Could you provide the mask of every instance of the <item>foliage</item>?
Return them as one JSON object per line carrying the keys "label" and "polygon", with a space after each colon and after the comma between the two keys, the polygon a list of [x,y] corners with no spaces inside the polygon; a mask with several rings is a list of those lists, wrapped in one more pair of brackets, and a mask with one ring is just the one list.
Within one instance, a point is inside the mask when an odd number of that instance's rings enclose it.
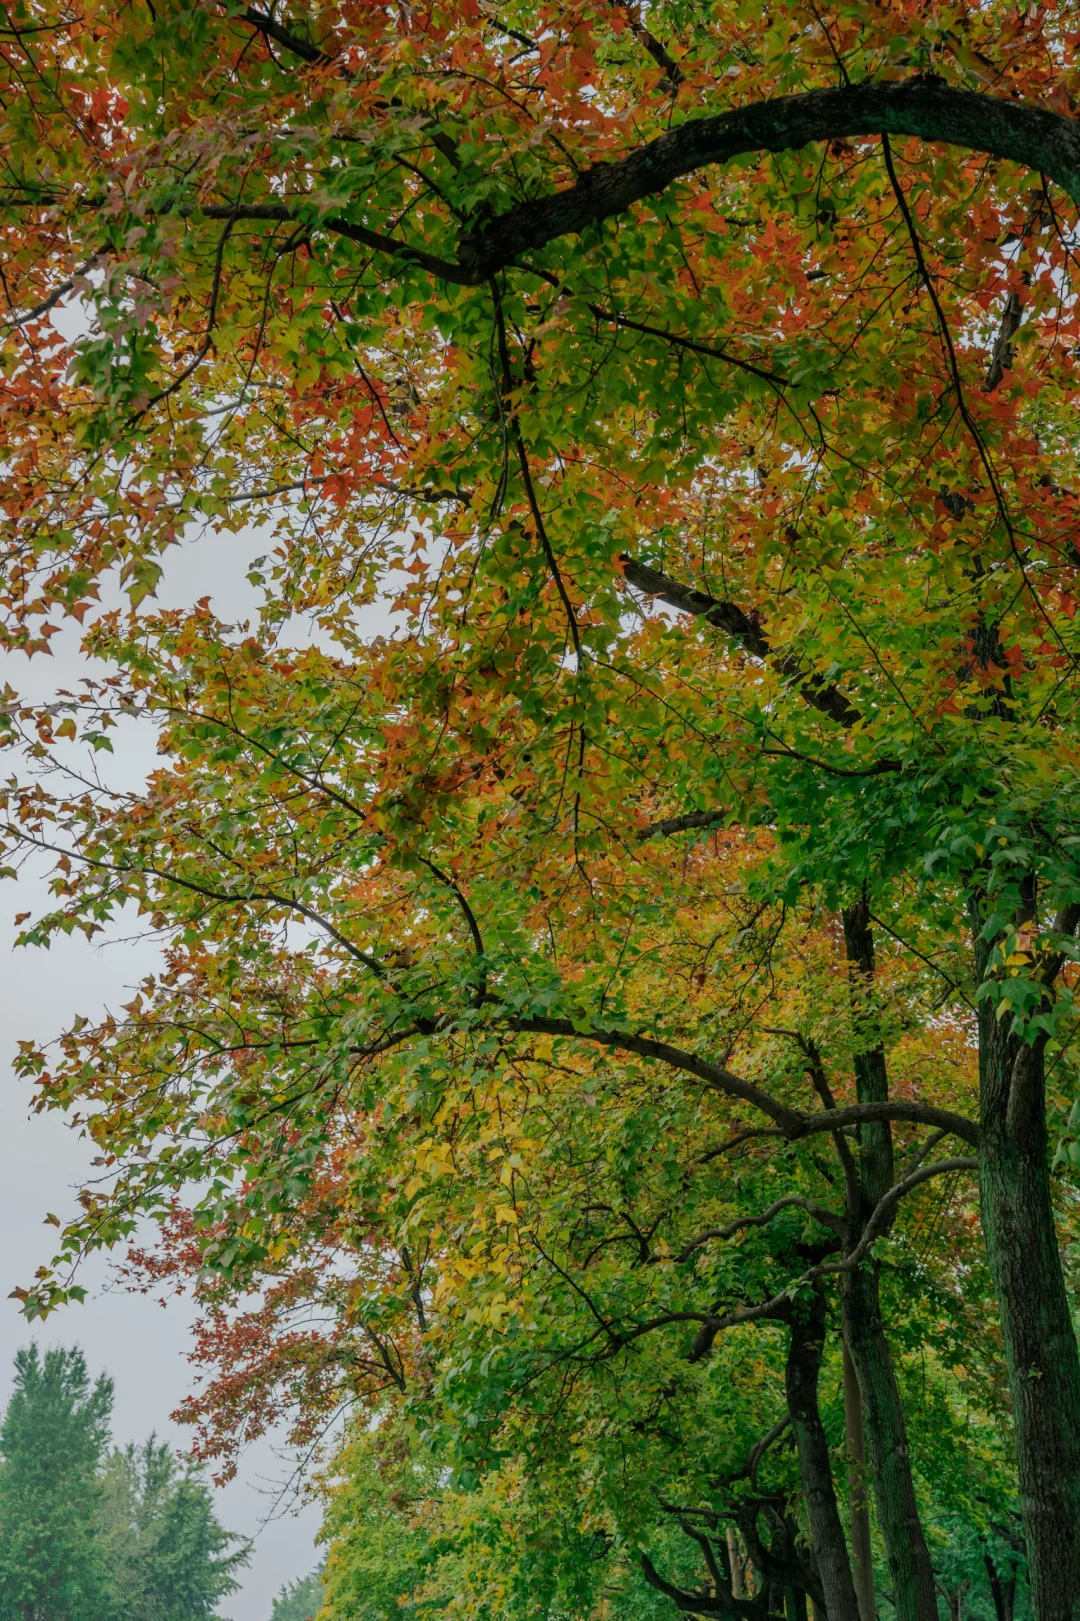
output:
{"label": "foliage", "polygon": [[313,1621],[323,1604],[324,1583],[321,1570],[316,1570],[306,1577],[283,1587],[274,1603],[271,1621]]}
{"label": "foliage", "polygon": [[[338,0],[288,18],[233,4],[90,5],[60,30],[24,0],[2,54],[11,155],[1,200],[12,310],[4,381],[6,638],[40,651],[59,612],[90,620],[85,643],[112,671],[44,708],[7,698],[9,851],[55,855],[54,904],[21,938],[104,930],[133,908],[161,938],[164,960],[119,1018],[77,1023],[51,1051],[24,1046],[21,1071],[97,1142],[104,1172],[25,1301],[32,1316],[76,1294],[67,1269],[89,1248],[129,1240],[140,1214],[161,1222],[163,1245],[130,1265],[197,1287],[208,1385],[188,1408],[208,1457],[291,1410],[298,1443],[314,1444],[341,1407],[412,1425],[478,1513],[465,1544],[483,1550],[501,1498],[598,1504],[521,1587],[574,1611],[595,1603],[579,1538],[603,1536],[653,1587],[693,1609],[687,1569],[648,1553],[660,1499],[684,1490],[715,1607],[725,1601],[720,1530],[735,1524],[758,1567],[818,1598],[803,1457],[772,1448],[760,1498],[745,1485],[751,1448],[782,1417],[790,1343],[820,1305],[826,1392],[840,1327],[859,1363],[888,1577],[901,1621],[928,1621],[933,1577],[968,1582],[977,1539],[1010,1522],[1009,1420],[1024,1464],[1026,1535],[1041,1621],[1080,1583],[1080,1373],[1059,1252],[1074,1230],[1075,931],[1080,920],[1075,491],[1076,39],[1068,9],[914,0],[868,5],[658,3],[431,7],[422,14]],[[195,521],[233,535],[256,516],[270,528],[254,625],[152,607],[163,552]],[[115,792],[76,762],[132,716],[157,726],[162,762],[142,793]],[[105,572],[119,570],[132,614],[94,608]],[[841,1480],[837,1416],[817,1393],[832,1479]],[[66,339],[47,316],[74,295],[81,329]],[[910,1394],[916,1367],[933,1383],[935,1427]]]}
{"label": "foliage", "polygon": [[53,1349],[41,1355],[33,1344],[15,1355],[15,1386],[0,1429],[0,1613],[6,1621],[24,1621],[25,1616],[63,1616],[68,1621],[100,1621],[107,1588],[107,1575],[100,1544],[98,1516],[101,1493],[98,1474],[108,1437],[113,1385],[103,1375],[92,1385],[81,1351]]}

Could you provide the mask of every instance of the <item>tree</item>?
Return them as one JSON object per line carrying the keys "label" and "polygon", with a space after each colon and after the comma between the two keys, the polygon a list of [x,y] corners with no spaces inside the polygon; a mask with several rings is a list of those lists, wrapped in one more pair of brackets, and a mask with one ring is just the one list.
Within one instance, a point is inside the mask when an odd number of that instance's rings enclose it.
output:
{"label": "tree", "polygon": [[324,1586],[321,1570],[316,1570],[306,1577],[283,1587],[274,1603],[271,1621],[313,1621],[322,1608]]}
{"label": "tree", "polygon": [[[259,635],[232,639],[203,609],[91,633],[125,673],[99,694],[27,717],[32,761],[62,736],[104,744],[109,723],[141,704],[160,719],[169,763],[138,802],[26,782],[11,789],[11,843],[59,850],[58,909],[25,936],[96,926],[130,900],[170,936],[170,966],[122,1025],[72,1032],[45,1099],[100,1104],[91,1128],[123,1169],[115,1205],[94,1198],[70,1245],[122,1237],[134,1202],[152,1210],[209,1171],[244,1179],[234,1203],[216,1189],[198,1214],[223,1277],[278,1242],[320,1159],[346,1152],[334,1111],[359,1096],[369,1130],[487,1046],[509,1067],[552,1039],[551,1063],[591,1049],[666,1068],[791,1145],[831,1136],[844,1169],[843,1314],[867,1413],[874,1491],[904,1621],[936,1616],[933,1568],[918,1517],[873,1251],[908,1192],[897,1144],[919,1160],[947,1133],[969,1150],[916,1166],[930,1177],[974,1170],[1009,1371],[1032,1584],[1041,1621],[1070,1617],[1080,1585],[1080,1366],[1064,1287],[1049,1172],[1047,1081],[1068,1046],[1077,917],[1073,446],[1075,41],[1062,13],[959,5],[650,7],[584,6],[398,15],[341,1],[289,25],[256,7],[93,8],[63,30],[18,17],[3,58],[11,78],[6,287],[14,308],[6,429],[9,638],[33,650],[51,607],[86,613],[102,569],[119,563],[137,605],[158,579],[158,554],[193,517],[233,530],[271,494],[279,546]],[[688,837],[724,824],[769,842],[752,901],[830,915],[843,940],[854,1095],[841,1108],[816,1063],[774,1071],[764,1029],[725,1030],[721,995],[697,995],[685,936],[694,901],[679,867]],[[894,937],[934,975],[955,1018],[977,1010],[980,1116],[896,1089],[878,985]],[[400,579],[404,636],[366,648],[359,611],[389,579]],[[340,654],[280,657],[279,627],[295,609],[315,613]],[[88,333],[68,344],[45,317],[73,289],[85,300]],[[692,1308],[706,1339],[727,1317],[719,1298]],[[327,959],[282,931],[300,921],[322,933]],[[156,1081],[190,1075],[195,1101]],[[63,1296],[45,1279],[30,1309]]]}
{"label": "tree", "polygon": [[102,1473],[104,1542],[116,1621],[193,1621],[215,1614],[218,1601],[237,1589],[236,1570],[250,1558],[247,1546],[228,1551],[235,1539],[218,1524],[206,1486],[192,1473],[181,1475],[169,1447],[152,1438],[141,1446],[112,1451]]}
{"label": "tree", "polygon": [[107,1441],[113,1386],[104,1375],[92,1385],[80,1350],[52,1349],[41,1356],[33,1344],[15,1355],[15,1386],[0,1429],[0,1614],[8,1621],[100,1621],[109,1591],[98,1523],[100,1489],[97,1474]]}

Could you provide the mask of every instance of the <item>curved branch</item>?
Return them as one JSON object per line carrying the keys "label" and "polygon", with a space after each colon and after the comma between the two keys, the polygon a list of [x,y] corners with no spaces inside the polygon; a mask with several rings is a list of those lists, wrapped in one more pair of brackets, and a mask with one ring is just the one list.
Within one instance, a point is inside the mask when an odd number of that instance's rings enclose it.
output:
{"label": "curved branch", "polygon": [[740,1600],[728,1599],[726,1594],[715,1597],[707,1594],[686,1592],[670,1583],[657,1572],[647,1554],[641,1554],[641,1568],[646,1580],[653,1588],[667,1597],[684,1613],[692,1614],[726,1616],[733,1613],[745,1616],[757,1615],[760,1607]]}
{"label": "curved branch", "polygon": [[755,1443],[748,1456],[744,1471],[745,1476],[756,1489],[757,1475],[761,1460],[767,1450],[780,1438],[791,1422],[790,1411],[776,1422],[768,1432]]}
{"label": "curved branch", "polygon": [[639,1324],[618,1336],[619,1348],[660,1328],[682,1322],[699,1324],[688,1357],[693,1362],[707,1355],[717,1335],[726,1329],[761,1320],[788,1320],[794,1293],[821,1277],[852,1271],[861,1263],[872,1244],[888,1229],[896,1206],[906,1194],[922,1183],[938,1175],[979,1169],[975,1157],[957,1157],[916,1168],[886,1193],[871,1214],[859,1242],[851,1252],[840,1261],[822,1262],[808,1269],[771,1298],[752,1306],[738,1308],[723,1314],[715,1307],[710,1311],[668,1312]]}
{"label": "curved branch", "polygon": [[966,1156],[936,1162],[918,1167],[903,1178],[883,1196],[869,1218],[860,1241],[854,1250],[841,1261],[822,1264],[801,1281],[811,1281],[813,1277],[852,1271],[857,1267],[875,1240],[886,1230],[895,1208],[906,1194],[923,1182],[939,1175],[962,1171],[978,1171],[978,1161],[976,1157]]}
{"label": "curved branch", "polygon": [[713,1088],[752,1105],[783,1128],[786,1135],[801,1137],[806,1122],[803,1117],[752,1083],[744,1080],[722,1066],[711,1063],[666,1042],[615,1030],[579,1028],[570,1020],[536,1016],[529,1018],[511,1018],[501,1022],[509,1029],[523,1033],[544,1034],[578,1039],[666,1063],[669,1067],[691,1074]]}
{"label": "curved branch", "polygon": [[912,1100],[893,1099],[846,1106],[816,1116],[804,1117],[798,1136],[829,1132],[869,1121],[901,1121],[932,1126],[952,1134],[974,1147],[979,1145],[979,1128],[976,1122],[946,1109]]}
{"label": "curved branch", "polygon": [[459,260],[481,278],[564,235],[577,233],[666,188],[673,181],[709,165],[765,153],[795,150],[814,142],[892,134],[963,147],[1012,161],[1051,178],[1080,202],[1080,131],[1072,118],[1002,97],[957,88],[927,74],[896,83],[872,81],[781,97],[682,123],[618,161],[594,165],[564,191],[520,204],[461,238]]}
{"label": "curved branch", "polygon": [[528,1018],[510,1018],[499,1021],[504,1027],[522,1033],[546,1034],[585,1041],[666,1063],[669,1067],[692,1075],[714,1089],[747,1102],[776,1123],[791,1141],[822,1132],[833,1132],[867,1121],[899,1120],[930,1125],[950,1132],[976,1147],[978,1143],[978,1124],[953,1112],[913,1100],[899,1099],[847,1106],[811,1116],[802,1115],[752,1083],[745,1080],[723,1066],[712,1063],[667,1042],[622,1031],[581,1027],[568,1019],[535,1016]]}
{"label": "curved branch", "polygon": [[681,1265],[706,1243],[714,1239],[727,1239],[746,1229],[768,1225],[776,1215],[787,1209],[801,1208],[821,1223],[842,1236],[846,1231],[846,1224],[842,1218],[811,1200],[799,1195],[787,1195],[780,1198],[759,1215],[740,1218],[722,1227],[705,1229],[686,1244],[676,1255],[669,1257],[650,1257],[650,1261],[656,1262],[662,1259],[669,1259]]}
{"label": "curved branch", "polygon": [[[432,874],[436,879],[449,889],[454,896],[464,917],[469,930],[475,956],[482,960],[486,954],[477,919],[465,895],[456,882],[426,857],[420,856],[419,860]],[[474,1006],[480,1006],[486,998],[487,990],[487,973],[483,971],[474,1001]]]}
{"label": "curved branch", "polygon": [[[568,189],[517,205],[461,239],[456,263],[340,216],[322,219],[321,227],[457,285],[480,286],[502,269],[520,265],[521,255],[619,213],[701,167],[765,153],[795,150],[813,142],[892,133],[963,147],[1013,161],[1060,184],[1076,200],[1080,200],[1080,132],[1072,118],[1004,98],[955,88],[931,76],[922,75],[894,84],[871,81],[773,99],[708,117],[689,120],[618,160],[592,166]],[[199,213],[208,218],[302,223],[286,204],[184,205],[176,211],[183,216]]]}

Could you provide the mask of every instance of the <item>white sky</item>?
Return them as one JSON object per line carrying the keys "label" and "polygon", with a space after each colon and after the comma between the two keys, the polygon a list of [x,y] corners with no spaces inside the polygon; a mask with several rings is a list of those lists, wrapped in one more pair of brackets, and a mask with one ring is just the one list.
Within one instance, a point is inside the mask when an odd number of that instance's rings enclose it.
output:
{"label": "white sky", "polygon": [[[93,1018],[128,998],[128,989],[155,966],[154,947],[136,942],[98,946],[77,938],[65,939],[48,950],[11,948],[14,913],[39,907],[45,892],[40,881],[26,875],[0,885],[0,951],[6,943],[9,968],[0,979],[0,1229],[6,1240],[0,1248],[0,1407],[7,1402],[14,1350],[34,1337],[43,1345],[81,1343],[93,1374],[107,1370],[115,1380],[114,1438],[121,1443],[142,1438],[154,1430],[184,1446],[188,1438],[167,1419],[191,1385],[186,1356],[190,1310],[182,1300],[162,1308],[154,1299],[106,1290],[108,1268],[102,1263],[82,1278],[91,1290],[87,1303],[55,1313],[45,1324],[27,1325],[8,1291],[31,1280],[35,1268],[52,1255],[57,1232],[42,1221],[50,1210],[63,1220],[73,1209],[73,1191],[86,1171],[92,1151],[56,1118],[28,1115],[29,1088],[10,1073],[10,1059],[20,1038],[50,1039],[78,1012]],[[320,1517],[312,1504],[264,1523],[282,1482],[290,1475],[289,1461],[266,1440],[251,1447],[241,1461],[239,1479],[215,1494],[218,1516],[229,1529],[257,1538],[241,1591],[221,1607],[235,1621],[268,1621],[273,1598],[283,1583],[307,1574],[319,1557],[313,1541]],[[211,590],[213,608],[225,619],[244,617],[255,600],[245,575],[250,558],[268,549],[265,531],[230,537],[211,536],[173,549],[156,600],[162,606],[187,605]],[[47,698],[59,687],[73,688],[81,676],[103,672],[81,653],[75,628],[55,637],[50,657],[0,656],[0,677],[25,695]],[[140,780],[156,760],[149,731],[134,724],[127,736],[112,732],[116,757],[98,756],[109,779]]]}

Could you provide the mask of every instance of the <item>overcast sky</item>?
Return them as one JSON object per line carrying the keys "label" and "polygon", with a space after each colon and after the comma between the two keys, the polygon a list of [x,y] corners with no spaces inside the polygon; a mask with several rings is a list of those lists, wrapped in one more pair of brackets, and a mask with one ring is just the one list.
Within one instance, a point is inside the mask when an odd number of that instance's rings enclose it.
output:
{"label": "overcast sky", "polygon": [[[0,934],[9,968],[0,981],[2,1004],[0,1070],[0,1254],[0,1406],[9,1396],[13,1352],[33,1336],[42,1344],[82,1344],[93,1373],[107,1370],[115,1380],[114,1438],[119,1442],[141,1439],[154,1430],[184,1446],[187,1437],[167,1419],[191,1385],[186,1355],[191,1312],[183,1300],[162,1308],[155,1300],[109,1290],[108,1268],[102,1263],[82,1280],[92,1288],[87,1303],[65,1309],[30,1330],[8,1291],[31,1280],[35,1268],[53,1254],[56,1231],[42,1222],[49,1211],[64,1219],[73,1209],[73,1192],[87,1168],[92,1151],[56,1118],[28,1115],[28,1088],[10,1072],[10,1060],[19,1038],[48,1039],[79,1012],[92,1018],[128,999],[130,987],[157,964],[153,945],[120,941],[100,947],[75,937],[43,950],[12,948],[15,913],[40,906],[44,893],[41,881],[28,874],[0,885]],[[221,1607],[235,1621],[268,1621],[274,1596],[284,1582],[307,1574],[317,1560],[318,1510],[309,1504],[266,1521],[290,1463],[266,1441],[248,1449],[237,1481],[216,1493],[217,1513],[226,1527],[257,1539],[241,1591]],[[215,612],[230,620],[249,612],[254,598],[245,578],[249,559],[268,547],[256,534],[209,538],[174,548],[156,601],[163,606],[184,606],[209,592]],[[73,687],[82,675],[104,672],[80,653],[78,633],[55,637],[53,657],[0,656],[0,678],[27,696],[48,698],[58,687]],[[152,735],[135,724],[116,740],[110,774],[134,785],[154,763]]]}

